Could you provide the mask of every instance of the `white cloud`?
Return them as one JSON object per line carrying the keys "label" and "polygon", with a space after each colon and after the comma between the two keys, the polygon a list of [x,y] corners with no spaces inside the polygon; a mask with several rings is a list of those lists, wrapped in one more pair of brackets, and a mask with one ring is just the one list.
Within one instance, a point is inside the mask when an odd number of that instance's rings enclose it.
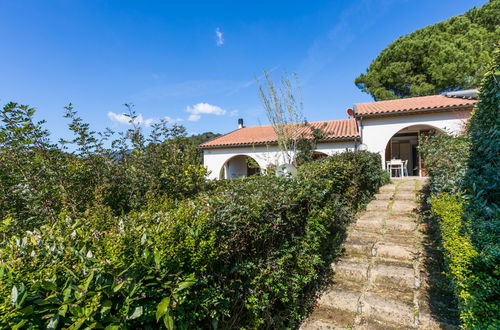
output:
{"label": "white cloud", "polygon": [[200,120],[201,116],[201,114],[216,115],[220,116],[221,115],[225,115],[227,111],[217,106],[206,103],[199,103],[197,104],[192,106],[188,106],[186,109],[187,112],[191,114],[188,118],[189,121],[196,121]]}
{"label": "white cloud", "polygon": [[197,114],[193,114],[188,117],[188,121],[192,121],[195,122],[200,120],[201,118],[201,116]]}
{"label": "white cloud", "polygon": [[161,119],[165,121],[165,122],[170,123],[182,122],[184,120],[181,118],[177,118],[175,119],[168,116],[166,116]]}
{"label": "white cloud", "polygon": [[[150,118],[144,119],[142,114],[137,115],[135,119],[133,120],[128,116],[124,114],[117,114],[113,112],[108,112],[108,118],[115,122],[122,124],[131,125],[133,124],[138,125],[142,125],[148,127],[155,123],[161,122],[155,118]],[[175,119],[167,116],[162,119],[169,123],[173,123],[183,121],[182,117]]]}
{"label": "white cloud", "polygon": [[223,45],[224,43],[223,34],[219,27],[217,27],[215,31],[216,37],[216,45],[219,47]]}

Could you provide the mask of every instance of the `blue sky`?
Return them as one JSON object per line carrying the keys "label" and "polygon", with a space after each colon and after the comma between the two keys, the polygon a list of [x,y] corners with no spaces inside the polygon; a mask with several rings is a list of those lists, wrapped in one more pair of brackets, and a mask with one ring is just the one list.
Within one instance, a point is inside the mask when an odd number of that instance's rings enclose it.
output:
{"label": "blue sky", "polygon": [[402,35],[462,13],[474,6],[482,6],[486,1],[467,0],[439,1],[432,0],[286,1],[192,1],[0,0],[0,105],[12,101],[37,107],[39,119],[46,119],[54,138],[67,137],[63,116],[63,106],[72,102],[83,118],[97,131],[109,127],[119,130],[128,128],[120,115],[124,110],[122,103],[133,103],[145,125],[165,117],[181,122],[191,134],[209,131],[224,133],[237,128],[237,118],[244,118],[246,125],[266,124],[267,120],[261,106],[254,78],[267,69],[277,73],[284,69],[297,73],[302,87],[305,117],[310,121],[346,118],[345,109],[358,102],[371,101],[371,97],[358,90],[353,81],[390,42]]}

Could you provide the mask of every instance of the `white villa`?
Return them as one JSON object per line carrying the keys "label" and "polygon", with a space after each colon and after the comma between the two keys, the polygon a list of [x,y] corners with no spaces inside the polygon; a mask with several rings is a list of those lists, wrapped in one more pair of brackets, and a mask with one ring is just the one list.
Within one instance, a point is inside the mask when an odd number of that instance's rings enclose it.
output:
{"label": "white villa", "polygon": [[[410,176],[425,176],[424,167],[417,149],[421,136],[448,133],[459,133],[464,127],[465,121],[469,118],[474,105],[477,101],[477,93],[474,89],[437,95],[355,104],[352,109],[347,109],[348,119],[309,123],[315,127],[322,127],[326,134],[325,138],[317,142],[316,153],[318,157],[345,151],[362,149],[381,154],[384,168],[387,161],[398,159],[403,161]],[[272,126],[260,126],[244,127],[240,118],[238,129],[229,133],[200,145],[204,155],[204,163],[210,172],[209,179],[227,179],[257,174],[260,170],[249,166],[248,158],[254,159],[262,171],[270,166],[283,164],[277,144],[277,139]]]}

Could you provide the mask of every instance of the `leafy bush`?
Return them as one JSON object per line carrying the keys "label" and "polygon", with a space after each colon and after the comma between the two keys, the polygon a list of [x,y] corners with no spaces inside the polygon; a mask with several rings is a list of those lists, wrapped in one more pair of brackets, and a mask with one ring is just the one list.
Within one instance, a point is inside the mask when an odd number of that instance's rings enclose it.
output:
{"label": "leafy bush", "polygon": [[500,309],[500,246],[499,174],[500,121],[499,117],[500,99],[499,73],[500,65],[500,51],[494,53],[495,61],[493,67],[484,78],[479,95],[479,101],[470,120],[468,135],[458,137],[442,136],[429,138],[421,148],[424,159],[431,177],[431,186],[433,194],[430,199],[431,211],[438,221],[445,255],[449,268],[448,274],[454,283],[454,290],[458,299],[462,321],[465,328],[496,329],[500,327],[500,319],[497,314]]}
{"label": "leafy bush", "polygon": [[419,151],[425,161],[426,171],[429,175],[431,183],[432,192],[437,193],[443,192],[456,193],[461,189],[463,180],[468,170],[468,157],[470,146],[469,137],[465,135],[453,136],[455,135],[439,135],[424,137],[419,147]]}
{"label": "leafy bush", "polygon": [[500,239],[500,162],[500,47],[495,51],[495,61],[494,65],[483,81],[479,96],[479,100],[470,122],[470,134],[471,145],[468,166],[467,179],[464,183],[464,188],[467,192],[471,201],[467,210],[474,216],[473,230],[477,232],[476,236],[481,237],[481,241],[474,242],[481,249],[486,249],[496,254],[496,258],[500,262],[500,252],[497,245]]}
{"label": "leafy bush", "polygon": [[[61,212],[71,213],[72,217],[82,216],[87,210],[97,204],[107,205],[117,214],[144,207],[149,199],[156,196],[167,196],[172,199],[181,199],[194,195],[204,187],[206,170],[200,164],[199,154],[193,142],[185,136],[185,129],[180,126],[167,127],[165,123],[155,124],[149,138],[144,137],[139,126],[135,126],[111,142],[114,132],[95,133],[78,117],[71,105],[66,108],[66,117],[70,120],[69,127],[75,137],[69,141],[61,140],[59,144],[50,143],[50,134],[43,128],[43,122],[34,122],[35,109],[14,103],[8,103],[0,113],[0,219],[10,219],[8,225],[11,230],[20,232],[33,229],[45,223],[55,221]],[[129,105],[129,115],[133,123],[135,114]]]}
{"label": "leafy bush", "polygon": [[161,324],[167,327],[190,328],[291,328],[297,325],[308,307],[319,277],[329,269],[331,260],[343,237],[344,230],[356,211],[367,202],[386,178],[381,168],[379,155],[362,152],[341,154],[299,167],[298,178],[288,179],[266,176],[212,183],[211,189],[186,199],[153,198],[140,209],[117,216],[109,205],[96,204],[76,217],[64,210],[51,222],[25,233],[6,237],[0,247],[0,327],[47,327],[52,329],[64,327],[131,328],[156,328]]}

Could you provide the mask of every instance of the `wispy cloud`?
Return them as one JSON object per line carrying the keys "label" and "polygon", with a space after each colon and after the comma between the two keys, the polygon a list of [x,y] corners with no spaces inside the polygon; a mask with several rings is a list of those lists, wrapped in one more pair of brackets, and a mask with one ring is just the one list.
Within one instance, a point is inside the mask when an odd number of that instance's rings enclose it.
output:
{"label": "wispy cloud", "polygon": [[189,121],[198,121],[201,119],[201,115],[203,114],[212,115],[224,115],[228,112],[226,110],[221,108],[217,106],[206,103],[199,103],[192,106],[187,106],[186,111],[191,114],[188,118]]}
{"label": "wispy cloud", "polygon": [[168,116],[164,117],[160,119],[156,118],[149,118],[145,119],[142,114],[137,115],[134,119],[124,114],[118,114],[111,111],[107,113],[109,119],[113,121],[121,124],[130,125],[134,124],[137,125],[141,125],[147,127],[151,126],[152,124],[161,122],[162,120],[168,123],[180,122],[184,120],[181,118],[177,118],[175,119]]}
{"label": "wispy cloud", "polygon": [[184,119],[180,118],[175,118],[175,119],[168,116],[166,116],[162,118],[162,120],[168,123],[175,123],[184,121]]}
{"label": "wispy cloud", "polygon": [[215,31],[216,37],[216,45],[219,47],[223,45],[224,45],[224,41],[223,34],[219,27],[217,27]]}

